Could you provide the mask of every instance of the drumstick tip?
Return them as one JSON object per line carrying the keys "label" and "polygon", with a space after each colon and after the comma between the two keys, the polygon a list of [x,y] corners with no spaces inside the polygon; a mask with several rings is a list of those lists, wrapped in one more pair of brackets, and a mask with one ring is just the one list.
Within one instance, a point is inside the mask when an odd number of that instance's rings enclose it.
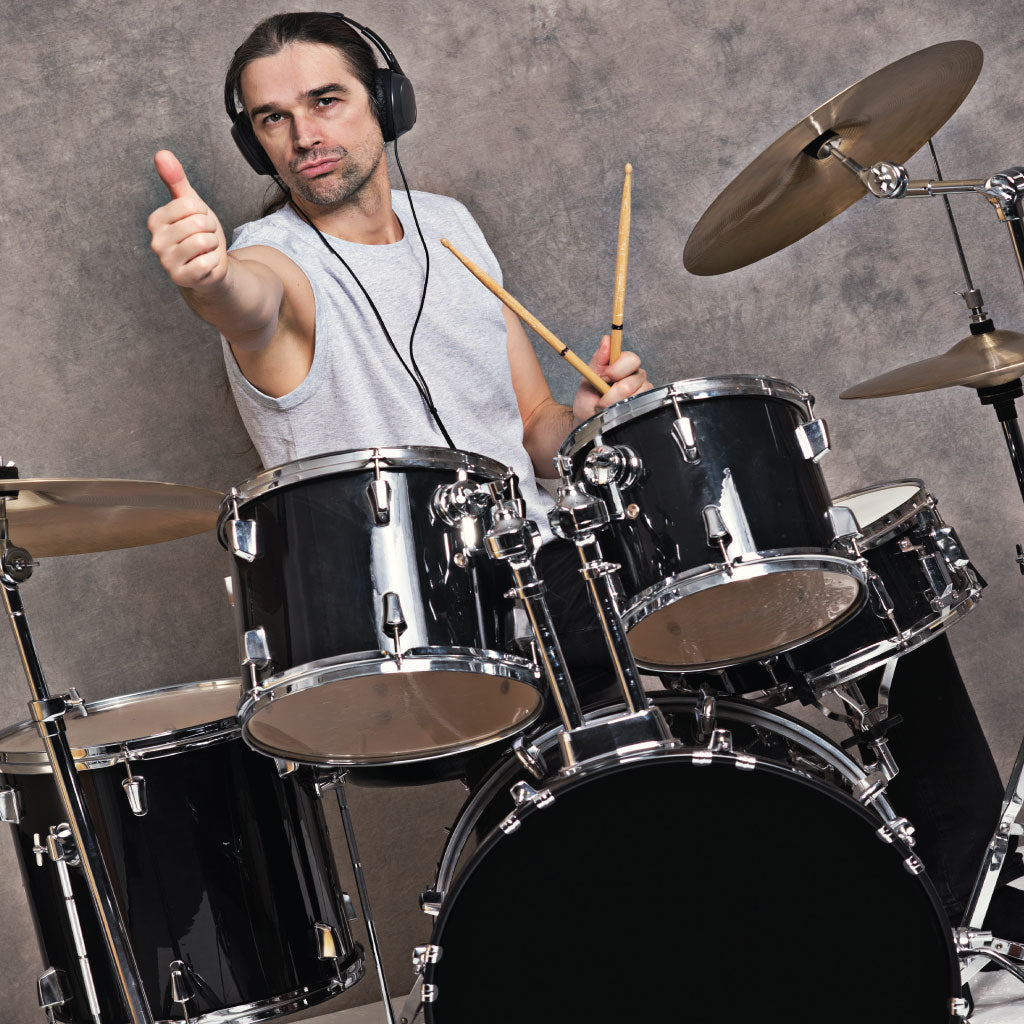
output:
{"label": "drumstick tip", "polygon": [[625,175],[632,175],[633,167],[631,163],[627,162],[625,166]]}
{"label": "drumstick tip", "polygon": [[449,240],[445,238],[440,238],[440,244],[446,248],[450,249],[452,248],[451,244]]}

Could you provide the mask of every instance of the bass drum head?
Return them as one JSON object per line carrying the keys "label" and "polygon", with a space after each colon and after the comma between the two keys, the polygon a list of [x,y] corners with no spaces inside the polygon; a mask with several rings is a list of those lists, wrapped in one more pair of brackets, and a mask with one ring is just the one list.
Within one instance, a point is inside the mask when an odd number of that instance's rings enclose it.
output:
{"label": "bass drum head", "polygon": [[555,802],[526,814],[515,833],[491,832],[444,899],[433,940],[442,950],[438,964],[427,967],[423,980],[437,986],[436,1000],[425,1005],[427,1024],[578,1020],[593,1024],[665,1020],[720,1024],[784,1021],[790,1024],[947,1024],[959,985],[949,932],[929,881],[906,870],[907,849],[878,839],[878,821],[838,789],[760,760],[754,770],[738,771],[735,760],[695,766],[689,753],[659,753],[627,764],[621,762],[551,784]]}

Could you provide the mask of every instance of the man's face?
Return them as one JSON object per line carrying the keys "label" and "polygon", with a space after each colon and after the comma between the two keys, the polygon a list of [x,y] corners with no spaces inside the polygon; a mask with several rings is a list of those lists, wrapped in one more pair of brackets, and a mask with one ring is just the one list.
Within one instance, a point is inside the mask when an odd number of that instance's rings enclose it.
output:
{"label": "man's face", "polygon": [[359,192],[381,163],[384,147],[380,125],[371,111],[368,94],[358,79],[352,74],[343,55],[331,46],[299,42],[287,45],[275,55],[254,60],[244,68],[241,78],[241,94],[255,133],[283,181],[298,196],[316,206],[337,207]]}

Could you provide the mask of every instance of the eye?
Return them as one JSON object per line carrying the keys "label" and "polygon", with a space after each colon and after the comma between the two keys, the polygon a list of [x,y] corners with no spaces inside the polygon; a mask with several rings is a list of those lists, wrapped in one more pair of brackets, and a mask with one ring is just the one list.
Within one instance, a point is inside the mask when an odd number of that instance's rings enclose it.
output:
{"label": "eye", "polygon": [[261,120],[262,125],[270,125],[278,123],[283,116],[278,113],[272,113],[265,115]]}
{"label": "eye", "polygon": [[316,105],[322,109],[336,104],[339,100],[339,98],[335,96],[323,96],[316,99]]}

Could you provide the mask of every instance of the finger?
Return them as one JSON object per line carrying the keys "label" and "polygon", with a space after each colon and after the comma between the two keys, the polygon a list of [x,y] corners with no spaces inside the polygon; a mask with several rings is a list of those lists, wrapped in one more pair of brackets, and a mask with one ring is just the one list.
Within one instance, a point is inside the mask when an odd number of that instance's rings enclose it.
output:
{"label": "finger", "polygon": [[605,334],[602,337],[599,347],[590,360],[590,367],[601,374],[608,365],[608,359],[610,352],[610,334]]}
{"label": "finger", "polygon": [[197,213],[185,217],[164,226],[160,233],[159,240],[164,245],[176,245],[192,235],[207,234],[217,234],[217,223],[210,213]]}
{"label": "finger", "polygon": [[174,249],[174,260],[180,265],[186,265],[197,256],[212,252],[219,248],[219,240],[213,232],[193,235],[187,238]]}
{"label": "finger", "polygon": [[631,352],[623,352],[617,359],[604,370],[604,375],[611,381],[618,381],[638,372],[641,366],[641,361],[639,356]]}
{"label": "finger", "polygon": [[195,194],[177,157],[168,150],[161,150],[154,155],[154,162],[157,172],[164,183],[173,200]]}
{"label": "finger", "polygon": [[640,392],[648,382],[644,370],[616,382],[600,400],[598,404],[602,407],[606,407]]}

